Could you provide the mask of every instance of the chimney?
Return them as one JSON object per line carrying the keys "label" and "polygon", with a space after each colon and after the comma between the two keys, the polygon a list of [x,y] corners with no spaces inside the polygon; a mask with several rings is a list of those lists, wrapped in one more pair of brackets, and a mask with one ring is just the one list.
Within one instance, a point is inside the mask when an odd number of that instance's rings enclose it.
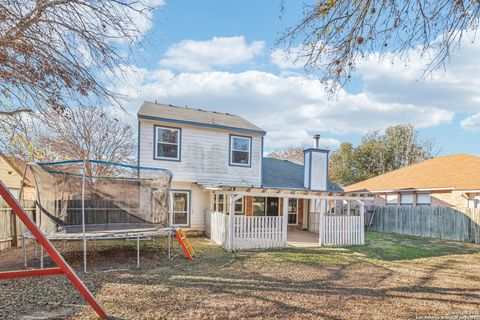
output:
{"label": "chimney", "polygon": [[313,136],[314,142],[314,147],[315,149],[319,149],[319,141],[321,136],[319,135],[321,134],[316,134]]}
{"label": "chimney", "polygon": [[325,191],[327,190],[328,168],[328,158],[329,150],[319,148],[320,135],[316,133],[313,137],[314,141],[314,148],[309,148],[304,150],[304,187],[311,190]]}

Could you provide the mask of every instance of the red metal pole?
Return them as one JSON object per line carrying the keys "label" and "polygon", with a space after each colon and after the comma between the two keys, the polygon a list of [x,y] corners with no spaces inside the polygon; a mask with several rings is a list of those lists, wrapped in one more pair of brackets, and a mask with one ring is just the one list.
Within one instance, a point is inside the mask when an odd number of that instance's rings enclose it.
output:
{"label": "red metal pole", "polygon": [[63,270],[57,267],[52,268],[37,269],[31,270],[24,270],[10,271],[0,272],[0,280],[4,279],[19,278],[31,277],[40,276],[45,276],[63,274]]}
{"label": "red metal pole", "polygon": [[106,314],[102,308],[98,303],[90,291],[63,258],[51,243],[30,219],[24,210],[2,182],[0,180],[0,194],[6,202],[11,208],[13,212],[24,224],[27,228],[42,246],[56,264],[71,282],[76,289],[90,305],[101,319],[105,319],[107,318]]}

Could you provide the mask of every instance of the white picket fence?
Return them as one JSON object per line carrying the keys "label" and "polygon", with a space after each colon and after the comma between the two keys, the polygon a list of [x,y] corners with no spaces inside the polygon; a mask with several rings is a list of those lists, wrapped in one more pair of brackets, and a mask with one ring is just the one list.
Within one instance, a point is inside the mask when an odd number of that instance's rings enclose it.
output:
{"label": "white picket fence", "polygon": [[206,216],[206,234],[216,243],[227,249],[230,249],[230,241],[233,240],[232,250],[286,247],[286,241],[282,217],[278,217],[266,216],[262,217],[252,216],[234,216],[233,239],[229,237],[230,227],[230,221],[228,215],[218,212],[207,212]]}
{"label": "white picket fence", "polygon": [[320,216],[320,212],[309,212],[308,229],[308,231],[315,233],[319,233]]}
{"label": "white picket fence", "polygon": [[320,224],[320,228],[324,231],[320,233],[321,237],[321,245],[324,246],[336,246],[335,247],[364,244],[364,227],[363,216],[322,216]]}
{"label": "white picket fence", "polygon": [[[234,216],[233,238],[230,238],[230,219],[229,215],[217,212],[207,212],[206,225],[206,233],[216,243],[228,250],[279,248],[287,246],[287,232],[282,216]],[[364,244],[364,237],[363,216],[322,216],[320,219],[320,213],[312,213],[309,217],[313,223],[311,233],[322,229],[319,245],[326,246],[333,246],[338,247],[343,246]]]}
{"label": "white picket fence", "polygon": [[214,242],[223,247],[227,249],[229,238],[229,224],[228,215],[218,212],[206,212],[206,233]]}
{"label": "white picket fence", "polygon": [[234,224],[233,249],[246,249],[271,248],[286,247],[286,239],[284,239],[284,225],[282,216],[234,216]]}

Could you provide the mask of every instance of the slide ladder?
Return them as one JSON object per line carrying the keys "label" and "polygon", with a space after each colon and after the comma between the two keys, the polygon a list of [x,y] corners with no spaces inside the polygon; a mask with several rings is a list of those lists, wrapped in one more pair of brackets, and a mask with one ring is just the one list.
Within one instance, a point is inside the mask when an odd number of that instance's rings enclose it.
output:
{"label": "slide ladder", "polygon": [[192,245],[191,246],[190,242],[185,233],[181,228],[174,228],[173,231],[185,254],[189,260],[192,260],[195,255],[195,252]]}

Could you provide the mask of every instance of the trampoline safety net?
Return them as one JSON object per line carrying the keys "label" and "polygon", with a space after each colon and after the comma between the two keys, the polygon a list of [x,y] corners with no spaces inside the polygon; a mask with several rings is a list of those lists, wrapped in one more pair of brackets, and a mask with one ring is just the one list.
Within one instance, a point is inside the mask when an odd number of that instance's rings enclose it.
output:
{"label": "trampoline safety net", "polygon": [[37,191],[38,213],[34,219],[44,234],[67,233],[75,233],[82,232],[84,224],[86,232],[160,228],[168,226],[169,213],[169,194],[172,175],[169,170],[142,167],[92,160],[73,160],[69,161],[30,164],[29,168],[34,175]]}

